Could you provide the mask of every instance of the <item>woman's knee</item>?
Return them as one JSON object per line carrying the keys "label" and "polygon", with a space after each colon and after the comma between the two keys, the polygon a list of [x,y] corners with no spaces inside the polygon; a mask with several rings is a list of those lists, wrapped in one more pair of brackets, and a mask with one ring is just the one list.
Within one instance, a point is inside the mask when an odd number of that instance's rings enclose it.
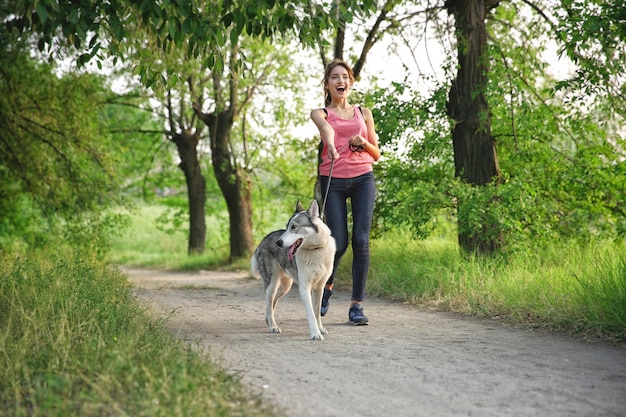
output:
{"label": "woman's knee", "polygon": [[359,233],[354,234],[352,238],[352,246],[353,250],[368,250],[369,248],[370,237],[369,236],[369,231],[365,232]]}
{"label": "woman's knee", "polygon": [[338,240],[336,238],[336,256],[338,257],[342,257],[346,252],[348,248],[348,241],[347,239],[343,240],[344,239]]}

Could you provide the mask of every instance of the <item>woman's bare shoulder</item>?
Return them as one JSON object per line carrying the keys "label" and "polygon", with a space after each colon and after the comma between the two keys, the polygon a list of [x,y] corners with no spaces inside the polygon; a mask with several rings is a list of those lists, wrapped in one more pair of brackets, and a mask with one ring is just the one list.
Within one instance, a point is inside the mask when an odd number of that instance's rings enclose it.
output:
{"label": "woman's bare shoulder", "polygon": [[310,114],[310,115],[312,119],[321,118],[326,119],[327,113],[327,112],[325,108],[316,108],[318,109],[313,109]]}
{"label": "woman's bare shoulder", "polygon": [[361,106],[360,108],[363,114],[366,115],[372,116],[372,111],[367,107]]}

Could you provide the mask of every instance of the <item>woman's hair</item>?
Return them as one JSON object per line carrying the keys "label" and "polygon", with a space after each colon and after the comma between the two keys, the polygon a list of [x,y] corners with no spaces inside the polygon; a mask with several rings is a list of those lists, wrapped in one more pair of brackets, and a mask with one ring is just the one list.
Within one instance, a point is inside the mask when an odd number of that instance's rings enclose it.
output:
{"label": "woman's hair", "polygon": [[348,73],[351,85],[354,84],[355,80],[354,74],[352,69],[350,65],[344,61],[339,59],[335,59],[326,66],[325,74],[323,80],[324,90],[324,102],[325,106],[330,105],[332,99],[331,96],[330,91],[327,86],[330,76],[331,72],[338,66],[344,67]]}

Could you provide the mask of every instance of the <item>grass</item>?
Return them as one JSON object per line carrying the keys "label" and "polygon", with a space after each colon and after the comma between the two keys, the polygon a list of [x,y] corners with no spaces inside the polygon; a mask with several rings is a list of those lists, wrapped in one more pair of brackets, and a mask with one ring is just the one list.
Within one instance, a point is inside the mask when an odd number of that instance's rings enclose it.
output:
{"label": "grass", "polygon": [[[482,259],[464,256],[459,251],[453,228],[448,229],[425,241],[415,241],[408,232],[399,230],[371,241],[371,265],[367,289],[369,293],[395,300],[485,317],[496,317],[514,324],[552,329],[617,340],[626,340],[626,243],[596,242],[584,245],[571,242],[558,242],[526,252],[520,251],[501,257]],[[141,266],[177,269],[201,269],[222,268],[228,255],[223,249],[208,250],[206,255],[190,257],[186,255],[186,234],[160,235],[154,224],[146,223],[149,218],[158,218],[159,208],[151,207],[139,213],[135,226],[127,233],[133,240],[114,245],[114,259]],[[351,284],[351,256],[349,250],[341,264],[337,278],[337,285],[349,288]],[[249,269],[248,260],[241,260],[227,268],[245,270]],[[258,239],[271,230],[272,226],[268,223],[265,230],[254,232]],[[218,241],[227,247],[227,239],[212,237],[206,241]],[[279,225],[284,225],[285,216],[275,216]],[[216,225],[211,230],[219,230]]]}
{"label": "grass", "polygon": [[[624,244],[607,242],[583,245],[567,243],[538,248],[532,252],[519,252],[498,258],[475,258],[461,255],[453,240],[435,240],[418,243],[395,234],[372,242],[372,264],[368,287],[371,292],[385,297],[467,314],[503,319],[513,324],[563,331],[613,340],[626,340],[626,265]],[[341,275],[349,277],[349,269]]]}
{"label": "grass", "polygon": [[223,227],[229,221],[213,217],[207,217],[207,227],[206,250],[205,254],[188,256],[187,251],[188,240],[186,224],[177,229],[163,230],[159,225],[159,219],[164,215],[164,208],[157,206],[145,206],[130,214],[132,227],[124,231],[113,239],[113,245],[114,249],[111,258],[111,262],[123,265],[156,268],[194,270],[215,268],[223,265],[228,256],[228,230]]}
{"label": "grass", "polygon": [[0,254],[0,415],[23,416],[180,416],[270,416],[274,413],[258,399],[248,393],[236,378],[228,374],[204,355],[173,339],[164,327],[163,321],[153,319],[137,302],[122,273],[86,254],[62,249],[56,252],[24,255]]}

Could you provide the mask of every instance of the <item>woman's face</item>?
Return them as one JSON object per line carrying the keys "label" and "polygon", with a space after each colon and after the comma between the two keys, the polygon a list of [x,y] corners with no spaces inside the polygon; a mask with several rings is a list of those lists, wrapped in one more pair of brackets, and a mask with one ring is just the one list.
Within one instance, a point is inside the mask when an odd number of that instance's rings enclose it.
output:
{"label": "woman's face", "polygon": [[337,65],[330,73],[327,82],[327,87],[334,101],[335,100],[340,100],[345,99],[348,97],[351,86],[351,82],[349,74],[346,68],[341,65]]}

